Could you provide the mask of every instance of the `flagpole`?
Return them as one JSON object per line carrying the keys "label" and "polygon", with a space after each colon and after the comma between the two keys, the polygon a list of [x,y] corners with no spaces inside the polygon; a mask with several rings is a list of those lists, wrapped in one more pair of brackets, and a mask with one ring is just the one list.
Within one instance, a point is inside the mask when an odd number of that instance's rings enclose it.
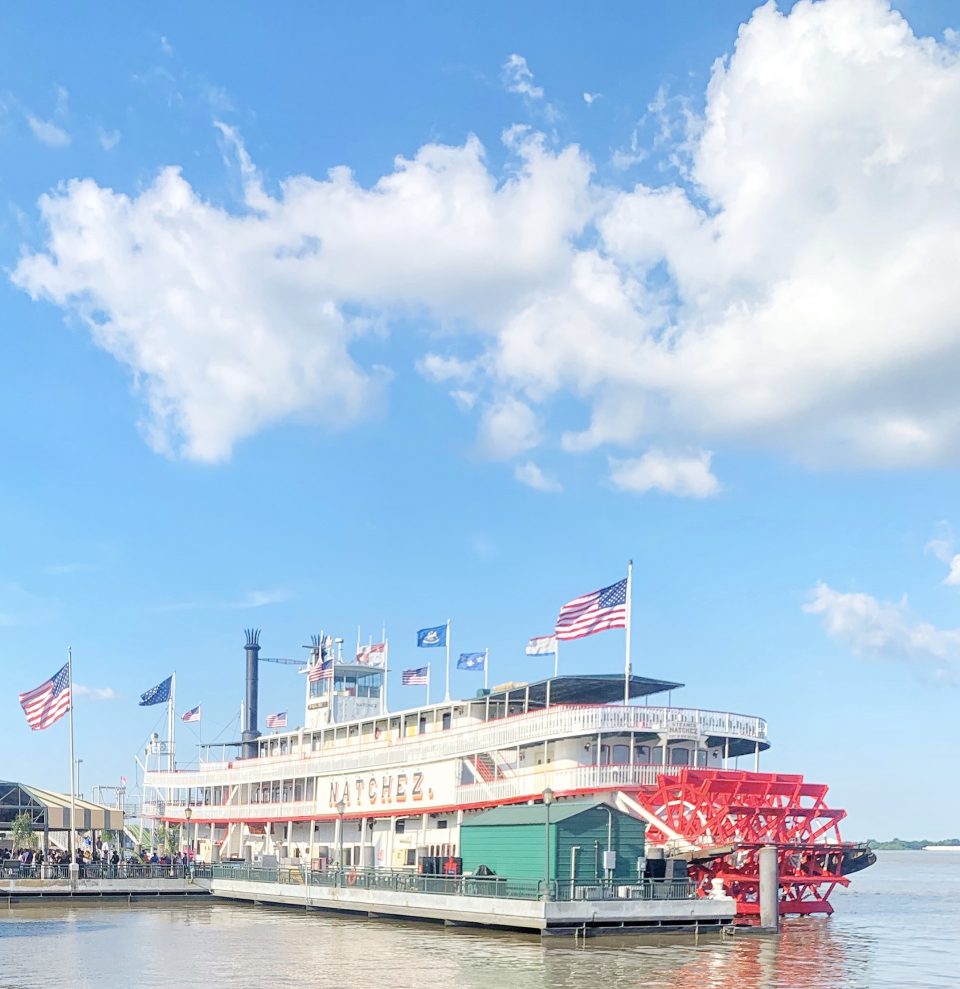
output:
{"label": "flagpole", "polygon": [[430,691],[431,669],[431,665],[429,662],[427,665],[427,672],[426,695],[426,705],[429,706],[430,702]]}
{"label": "flagpole", "polygon": [[489,648],[487,647],[484,654],[484,689],[486,690],[488,687],[488,679],[489,657]]}
{"label": "flagpole", "polygon": [[70,805],[71,809],[69,841],[70,865],[72,869],[76,863],[76,815],[75,770],[74,718],[73,709],[74,703],[72,669],[72,647],[68,647],[68,680],[70,693],[69,716],[69,743],[70,765]]}
{"label": "flagpole", "polygon": [[387,714],[388,708],[388,691],[387,693],[389,666],[388,655],[389,651],[388,646],[388,641],[385,635],[385,628],[383,633],[384,651],[384,663],[382,685],[381,715]]}
{"label": "flagpole", "polygon": [[555,637],[554,662],[554,679],[558,676],[559,648],[559,639],[555,631],[554,639]]}
{"label": "flagpole", "polygon": [[624,704],[628,706],[630,698],[630,682],[632,669],[631,664],[631,619],[632,569],[632,558],[628,563],[628,569],[626,591],[625,652]]}
{"label": "flagpole", "polygon": [[446,651],[446,666],[445,701],[450,701],[451,697],[450,690],[450,666],[451,644],[450,638],[451,624],[449,617],[446,624],[446,633],[445,637]]}

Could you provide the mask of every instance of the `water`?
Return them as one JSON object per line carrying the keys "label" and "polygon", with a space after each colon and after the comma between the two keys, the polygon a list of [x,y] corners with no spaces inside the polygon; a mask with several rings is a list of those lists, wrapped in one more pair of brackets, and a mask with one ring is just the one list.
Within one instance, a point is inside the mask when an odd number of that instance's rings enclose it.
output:
{"label": "water", "polygon": [[780,938],[748,936],[664,939],[659,945],[649,940],[597,938],[579,946],[565,938],[543,943],[532,937],[382,921],[351,920],[322,914],[209,902],[189,903],[162,901],[162,905],[70,905],[17,906],[0,913],[0,985],[6,989],[32,989],[53,984],[79,989],[168,989],[172,986],[288,989],[292,987],[355,987],[359,989],[543,989],[583,989],[602,985],[604,989],[956,989],[960,984],[960,852],[886,852],[872,869],[855,876],[851,891],[835,893],[836,914],[831,918],[788,921]]}

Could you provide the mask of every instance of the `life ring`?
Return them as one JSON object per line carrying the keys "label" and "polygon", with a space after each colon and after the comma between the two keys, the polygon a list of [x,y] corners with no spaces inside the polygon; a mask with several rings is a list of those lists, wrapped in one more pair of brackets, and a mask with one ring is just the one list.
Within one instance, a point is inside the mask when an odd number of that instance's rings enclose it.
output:
{"label": "life ring", "polygon": [[358,874],[355,869],[351,869],[347,875],[347,883],[351,886],[356,885],[358,878]]}

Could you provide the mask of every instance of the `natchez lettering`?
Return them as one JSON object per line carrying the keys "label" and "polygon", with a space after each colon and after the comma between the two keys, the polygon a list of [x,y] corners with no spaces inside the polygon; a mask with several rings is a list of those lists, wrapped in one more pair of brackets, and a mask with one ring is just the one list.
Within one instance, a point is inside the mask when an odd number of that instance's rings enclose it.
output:
{"label": "natchez lettering", "polygon": [[413,772],[390,775],[363,777],[331,782],[329,804],[332,809],[341,799],[346,807],[366,803],[372,805],[381,805],[405,803],[409,801],[423,801],[423,772]]}

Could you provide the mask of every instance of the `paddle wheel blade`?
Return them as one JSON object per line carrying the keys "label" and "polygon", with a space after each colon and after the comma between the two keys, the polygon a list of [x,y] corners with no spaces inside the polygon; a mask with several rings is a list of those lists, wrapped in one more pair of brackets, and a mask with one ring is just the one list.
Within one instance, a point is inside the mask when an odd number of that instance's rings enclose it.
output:
{"label": "paddle wheel blade", "polygon": [[737,900],[739,915],[749,918],[759,915],[759,849],[772,843],[778,850],[780,885],[780,914],[832,914],[829,898],[836,887],[849,885],[846,875],[876,861],[869,849],[842,841],[838,825],[847,812],[827,806],[827,785],[806,782],[800,775],[680,768],[660,775],[656,786],[644,788],[632,795],[647,813],[663,823],[662,830],[651,824],[647,827],[648,844],[685,852],[691,858],[690,874],[705,891],[716,877],[722,880],[726,891]]}

